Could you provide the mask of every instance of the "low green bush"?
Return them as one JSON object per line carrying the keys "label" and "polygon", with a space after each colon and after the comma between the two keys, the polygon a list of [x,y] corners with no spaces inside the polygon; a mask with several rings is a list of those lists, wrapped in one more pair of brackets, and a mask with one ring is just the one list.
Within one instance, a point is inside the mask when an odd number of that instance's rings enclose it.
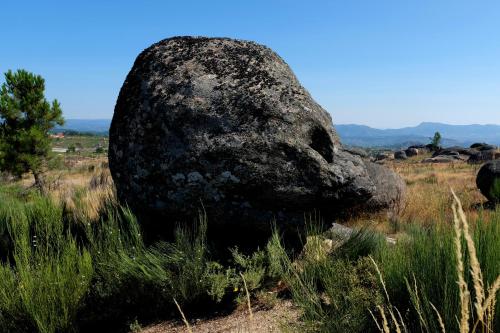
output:
{"label": "low green bush", "polygon": [[60,170],[67,169],[64,162],[64,158],[62,155],[58,154],[51,153],[49,156],[49,158],[47,160],[47,169],[50,170]]}
{"label": "low green bush", "polygon": [[[301,319],[305,326],[299,329],[314,332],[361,332],[375,329],[375,324],[370,317],[369,310],[374,308],[383,302],[378,286],[375,268],[369,259],[365,255],[376,247],[380,240],[376,235],[366,230],[362,230],[351,235],[348,240],[325,256],[317,256],[318,252],[325,251],[322,241],[316,242],[316,238],[309,238],[312,246],[319,247],[310,252],[314,256],[302,255],[295,262],[284,248],[278,234],[274,234],[267,248],[272,270],[280,275],[289,288],[294,304],[301,309],[303,314]],[[322,237],[317,235],[310,235],[314,237]]]}

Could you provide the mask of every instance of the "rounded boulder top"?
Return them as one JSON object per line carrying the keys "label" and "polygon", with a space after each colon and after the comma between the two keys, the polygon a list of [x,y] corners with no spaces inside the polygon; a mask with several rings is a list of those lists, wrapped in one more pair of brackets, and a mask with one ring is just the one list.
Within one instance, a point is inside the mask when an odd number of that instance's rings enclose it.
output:
{"label": "rounded boulder top", "polygon": [[177,223],[191,222],[202,207],[206,210],[210,229],[229,235],[235,232],[268,230],[273,220],[280,226],[296,228],[296,224],[304,221],[304,212],[316,210],[328,217],[364,203],[374,196],[377,189],[361,158],[344,151],[333,128],[331,117],[310,95],[301,85],[287,64],[271,49],[253,42],[221,38],[191,37],[176,37],[160,41],[145,50],[138,56],[121,89],[110,129],[109,163],[120,201],[127,203],[138,216],[143,217],[146,230],[169,230]]}

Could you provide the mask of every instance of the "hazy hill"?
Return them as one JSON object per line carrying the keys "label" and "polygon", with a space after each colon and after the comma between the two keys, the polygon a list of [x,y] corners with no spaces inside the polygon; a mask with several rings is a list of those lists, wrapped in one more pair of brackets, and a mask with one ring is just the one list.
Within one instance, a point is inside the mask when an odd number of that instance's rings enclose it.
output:
{"label": "hazy hill", "polygon": [[54,131],[68,130],[72,130],[80,132],[103,133],[108,133],[111,121],[110,119],[66,119],[64,125],[56,127]]}
{"label": "hazy hill", "polygon": [[376,129],[368,126],[351,124],[345,125],[336,125],[335,127],[343,143],[353,145],[370,147],[379,146],[389,146],[394,147],[417,143],[428,143],[430,139],[436,131],[440,132],[444,139],[443,145],[469,145],[475,142],[485,142],[500,145],[500,125],[479,125],[475,124],[469,125],[452,125],[439,123],[423,122],[417,126],[394,129]]}

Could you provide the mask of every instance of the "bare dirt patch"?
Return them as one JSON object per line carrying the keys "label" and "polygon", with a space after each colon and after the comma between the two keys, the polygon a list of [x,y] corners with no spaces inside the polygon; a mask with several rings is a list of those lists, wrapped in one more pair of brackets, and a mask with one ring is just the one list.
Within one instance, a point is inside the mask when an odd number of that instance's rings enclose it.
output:
{"label": "bare dirt patch", "polygon": [[[299,310],[293,306],[292,302],[288,300],[280,301],[271,309],[254,311],[252,320],[250,320],[247,310],[238,310],[229,315],[206,320],[192,320],[190,323],[193,333],[221,333],[229,332],[250,333],[279,332],[286,331],[286,327],[293,323],[296,323],[299,316]],[[141,331],[143,333],[188,332],[183,323],[180,321],[169,321],[149,326]]]}

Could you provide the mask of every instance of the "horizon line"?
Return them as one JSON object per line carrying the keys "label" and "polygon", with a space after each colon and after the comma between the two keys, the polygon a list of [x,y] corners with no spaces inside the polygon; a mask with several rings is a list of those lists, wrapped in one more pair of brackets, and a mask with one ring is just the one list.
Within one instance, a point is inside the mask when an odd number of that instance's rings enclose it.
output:
{"label": "horizon line", "polygon": [[[389,127],[383,128],[361,123],[336,123],[332,126],[339,126],[337,125],[348,126],[352,125],[357,126],[364,126],[376,129],[385,130],[406,128],[419,126],[423,124],[449,125],[450,126],[500,126],[500,124],[490,123],[483,123],[485,124],[477,123],[458,124],[433,121],[422,121],[415,125],[400,125],[400,127]],[[112,121],[112,118],[75,118],[65,118],[65,120],[75,120],[96,121]],[[65,125],[60,126],[58,127],[62,127]]]}

